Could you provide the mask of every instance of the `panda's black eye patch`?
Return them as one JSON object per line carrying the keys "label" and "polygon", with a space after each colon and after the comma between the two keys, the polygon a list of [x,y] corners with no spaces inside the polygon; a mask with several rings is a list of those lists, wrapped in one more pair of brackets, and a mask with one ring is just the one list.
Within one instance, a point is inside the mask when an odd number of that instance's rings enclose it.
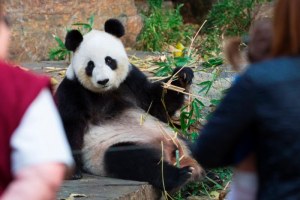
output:
{"label": "panda's black eye patch", "polygon": [[105,58],[105,63],[113,70],[117,69],[117,63],[115,59],[114,59],[109,56],[108,56],[106,57]]}
{"label": "panda's black eye patch", "polygon": [[93,61],[89,61],[86,68],[85,69],[87,77],[88,76],[92,76],[92,73],[95,66]]}

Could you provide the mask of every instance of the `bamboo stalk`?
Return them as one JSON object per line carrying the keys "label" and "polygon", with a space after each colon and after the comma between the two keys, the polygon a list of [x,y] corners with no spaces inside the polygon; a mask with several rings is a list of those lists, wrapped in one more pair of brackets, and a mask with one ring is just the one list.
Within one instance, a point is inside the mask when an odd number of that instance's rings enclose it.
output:
{"label": "bamboo stalk", "polygon": [[188,52],[188,54],[186,55],[190,56],[192,47],[195,40],[204,26],[206,24],[207,20],[206,19],[198,30],[194,37],[192,38],[191,42]]}

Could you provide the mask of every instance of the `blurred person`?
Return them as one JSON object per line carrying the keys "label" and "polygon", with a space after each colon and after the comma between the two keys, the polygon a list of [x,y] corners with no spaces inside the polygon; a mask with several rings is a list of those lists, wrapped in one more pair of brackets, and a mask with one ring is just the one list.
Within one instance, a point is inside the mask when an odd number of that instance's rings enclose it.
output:
{"label": "blurred person", "polygon": [[[259,20],[254,23],[250,29],[249,37],[239,38],[231,38],[227,43],[224,48],[226,57],[229,62],[232,66],[234,70],[239,72],[242,70],[241,63],[243,59],[242,54],[240,47],[242,43],[248,45],[246,52],[248,62],[253,64],[259,62],[269,59],[271,56],[272,34],[273,34],[272,28],[272,22],[270,18],[265,18]],[[237,146],[233,162],[234,168],[232,181],[230,187],[230,191],[227,196],[227,200],[252,200],[256,199],[257,190],[258,186],[258,182],[255,164],[256,159],[253,150],[253,139],[252,134],[249,130],[247,134],[245,132],[243,137]],[[239,74],[236,78],[236,81],[239,77]]]}
{"label": "blurred person", "polygon": [[253,148],[256,159],[256,165],[258,176],[258,191],[256,199],[300,199],[300,160],[299,156],[300,148],[300,101],[297,100],[300,98],[300,13],[298,10],[300,7],[300,0],[278,0],[276,4],[273,28],[273,36],[271,50],[271,55],[272,59],[251,65],[232,86],[225,97],[204,128],[197,141],[196,146],[193,152],[195,157],[201,165],[207,168],[211,168],[227,166],[233,164],[236,150],[241,140],[248,134],[253,138]]}
{"label": "blurred person", "polygon": [[[271,58],[271,49],[272,45],[273,27],[272,19],[268,18],[262,18],[253,23],[253,24],[250,28],[249,34],[242,37],[237,37],[229,38],[226,43],[224,49],[225,56],[228,61],[231,65],[234,71],[239,72],[243,71],[243,62],[248,61],[249,64],[254,63],[260,62],[265,60]],[[246,46],[248,47],[241,50],[241,46]],[[246,56],[242,55],[246,51]]]}
{"label": "blurred person", "polygon": [[50,90],[50,82],[48,78],[37,76],[6,63],[5,61],[8,55],[8,49],[10,38],[10,31],[8,21],[3,13],[3,5],[0,1],[0,96],[0,180],[0,200],[51,200],[55,199],[56,193],[64,178],[67,169],[73,165],[72,157],[59,116],[52,98]]}

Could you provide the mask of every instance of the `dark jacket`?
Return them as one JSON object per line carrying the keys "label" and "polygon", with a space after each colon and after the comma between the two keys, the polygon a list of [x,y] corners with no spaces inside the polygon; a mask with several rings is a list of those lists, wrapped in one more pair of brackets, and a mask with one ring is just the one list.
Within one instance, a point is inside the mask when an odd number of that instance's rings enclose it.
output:
{"label": "dark jacket", "polygon": [[200,134],[196,146],[194,153],[197,160],[205,167],[209,168],[226,166],[231,164],[234,159],[235,151],[238,144],[245,138],[245,134],[251,134],[253,138],[253,147],[257,157],[257,163],[259,179],[259,188],[258,199],[300,199],[300,57],[295,58],[280,58],[264,62],[250,66],[249,68],[231,88]]}

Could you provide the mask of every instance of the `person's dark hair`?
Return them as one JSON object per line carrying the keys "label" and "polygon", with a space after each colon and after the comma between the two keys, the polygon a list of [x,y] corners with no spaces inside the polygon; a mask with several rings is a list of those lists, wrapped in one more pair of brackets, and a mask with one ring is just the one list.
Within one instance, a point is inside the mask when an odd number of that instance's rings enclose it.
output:
{"label": "person's dark hair", "polygon": [[274,57],[283,56],[291,56],[300,55],[300,14],[299,10],[300,6],[300,0],[278,0],[277,4],[275,8],[274,19],[274,34],[272,46],[272,54]]}
{"label": "person's dark hair", "polygon": [[252,63],[259,62],[271,57],[271,50],[273,33],[272,26],[272,20],[268,18],[264,18],[255,22],[252,26],[250,32],[250,39],[248,47],[248,58],[251,64]]}

